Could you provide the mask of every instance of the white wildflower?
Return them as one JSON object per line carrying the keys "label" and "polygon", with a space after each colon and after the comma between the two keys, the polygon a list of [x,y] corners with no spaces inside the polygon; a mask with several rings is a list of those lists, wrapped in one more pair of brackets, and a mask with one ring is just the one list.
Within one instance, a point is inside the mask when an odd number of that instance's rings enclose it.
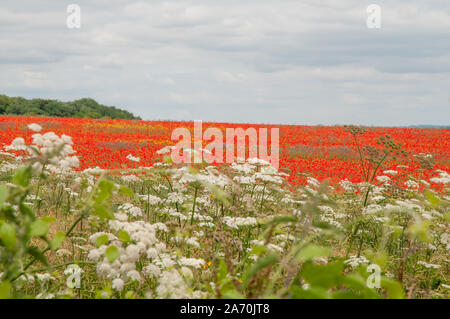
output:
{"label": "white wildflower", "polygon": [[119,292],[123,290],[124,285],[124,281],[122,279],[118,278],[117,278],[112,281],[112,288],[117,291],[119,291]]}
{"label": "white wildflower", "polygon": [[43,129],[42,128],[39,124],[33,123],[31,125],[30,123],[27,127],[31,130],[35,132],[39,132]]}
{"label": "white wildflower", "polygon": [[139,157],[135,157],[131,154],[128,154],[126,158],[131,161],[135,162],[139,162],[140,160],[140,158]]}

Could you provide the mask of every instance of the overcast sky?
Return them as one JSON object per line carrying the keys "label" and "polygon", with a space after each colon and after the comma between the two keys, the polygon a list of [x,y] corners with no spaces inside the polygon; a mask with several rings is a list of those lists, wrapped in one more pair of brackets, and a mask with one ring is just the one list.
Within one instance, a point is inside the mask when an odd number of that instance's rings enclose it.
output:
{"label": "overcast sky", "polygon": [[[93,0],[0,0],[0,93],[15,96],[52,98],[66,101],[90,96],[103,104],[124,108],[146,119],[201,120],[260,123],[312,124],[339,124],[350,123],[372,125],[450,124],[450,0],[388,0],[384,1],[346,0],[278,0],[181,0],[159,1]],[[66,25],[67,5],[77,3],[81,9],[81,29],[69,29]],[[381,29],[367,29],[367,6],[372,3],[381,5]]]}

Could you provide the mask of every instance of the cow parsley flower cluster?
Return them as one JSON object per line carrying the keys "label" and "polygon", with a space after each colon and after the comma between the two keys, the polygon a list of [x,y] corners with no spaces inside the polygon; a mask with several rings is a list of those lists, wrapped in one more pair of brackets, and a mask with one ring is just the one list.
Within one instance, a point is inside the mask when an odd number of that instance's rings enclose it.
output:
{"label": "cow parsley flower cluster", "polygon": [[247,226],[253,226],[257,225],[257,219],[253,217],[236,217],[226,216],[222,218],[222,220],[228,227],[236,229]]}
{"label": "cow parsley flower cluster", "polygon": [[344,263],[354,268],[359,266],[363,264],[368,264],[369,262],[369,261],[366,257],[362,256],[357,257],[357,256],[352,255],[348,260],[344,261]]}
{"label": "cow parsley flower cluster", "polygon": [[130,203],[124,203],[118,207],[118,211],[124,212],[134,217],[142,216],[142,212],[141,208],[134,205]]}

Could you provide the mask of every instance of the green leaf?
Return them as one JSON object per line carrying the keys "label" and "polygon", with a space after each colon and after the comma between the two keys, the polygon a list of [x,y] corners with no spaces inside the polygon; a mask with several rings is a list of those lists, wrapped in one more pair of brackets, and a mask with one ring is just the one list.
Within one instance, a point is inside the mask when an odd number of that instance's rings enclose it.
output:
{"label": "green leaf", "polygon": [[228,272],[228,268],[224,260],[222,259],[220,259],[219,263],[219,267],[217,275],[217,279],[219,283],[220,283],[226,279]]}
{"label": "green leaf", "polygon": [[354,291],[348,290],[340,290],[333,293],[332,296],[333,299],[364,299],[364,298],[361,294]]}
{"label": "green leaf", "polygon": [[213,195],[215,199],[222,203],[226,206],[229,206],[230,204],[228,197],[229,197],[227,193],[225,192],[220,188],[215,185],[212,185],[208,184],[207,187]]}
{"label": "green leaf", "polygon": [[53,250],[54,250],[58,249],[64,240],[65,238],[65,234],[61,232],[57,232],[52,240],[50,244],[50,248]]}
{"label": "green leaf", "polygon": [[97,248],[103,245],[106,245],[108,243],[109,239],[107,235],[105,234],[104,234],[97,237],[96,242],[96,244]]}
{"label": "green leaf", "polygon": [[223,294],[223,298],[228,299],[245,299],[245,298],[242,294],[235,290],[229,290]]}
{"label": "green leaf", "polygon": [[30,231],[29,235],[32,237],[34,236],[39,237],[44,236],[48,233],[49,229],[49,227],[47,223],[41,220],[35,220],[30,226]]}
{"label": "green leaf", "polygon": [[28,253],[35,258],[40,261],[46,266],[48,266],[49,265],[46,257],[37,247],[30,247],[27,249],[27,253]]}
{"label": "green leaf", "polygon": [[314,220],[312,224],[313,224],[314,227],[321,228],[326,230],[330,230],[334,228],[334,226],[324,221],[318,220]]}
{"label": "green leaf", "polygon": [[309,262],[304,264],[301,270],[301,275],[303,279],[313,286],[319,286],[325,289],[328,289],[337,286],[341,282],[342,276],[342,272],[344,268],[343,264],[340,262],[331,263],[325,266],[313,264]]}
{"label": "green leaf", "polygon": [[8,196],[8,188],[4,185],[0,185],[0,208],[2,207]]}
{"label": "green leaf", "polygon": [[246,282],[260,271],[265,268],[274,264],[278,262],[278,257],[275,255],[271,254],[260,257],[255,263],[250,266],[244,275],[243,281]]}
{"label": "green leaf", "polygon": [[111,210],[106,207],[107,206],[100,204],[98,204],[94,206],[94,212],[93,210],[94,215],[95,215],[101,218],[112,219],[114,219],[114,215]]}
{"label": "green leaf", "polygon": [[7,299],[11,298],[11,283],[8,281],[3,281],[1,282],[0,283],[0,299]]}
{"label": "green leaf", "polygon": [[390,299],[403,299],[405,295],[404,296],[404,291],[402,285],[398,281],[390,279],[383,277],[380,281],[381,287],[385,288]]}
{"label": "green leaf", "polygon": [[408,227],[408,231],[415,237],[419,240],[426,243],[430,243],[432,240],[429,229],[430,225],[431,224],[427,221],[418,221]]}
{"label": "green leaf", "polygon": [[32,171],[30,166],[28,166],[26,167],[17,169],[17,170],[14,176],[13,177],[13,183],[20,186],[25,187],[26,187],[29,185],[32,175]]}
{"label": "green leaf", "polygon": [[120,253],[117,247],[113,245],[111,246],[110,246],[106,249],[105,254],[109,262],[112,263],[120,256]]}
{"label": "green leaf", "polygon": [[265,224],[266,227],[272,225],[277,225],[282,223],[286,223],[297,222],[298,220],[296,217],[292,216],[277,216]]}
{"label": "green leaf", "polygon": [[119,230],[118,235],[119,238],[122,242],[127,243],[131,241],[130,236],[128,232],[123,230]]}
{"label": "green leaf", "polygon": [[134,193],[133,192],[129,187],[125,186],[121,186],[119,189],[119,193],[123,194],[124,195],[132,198],[134,197]]}
{"label": "green leaf", "polygon": [[112,197],[112,193],[115,187],[114,183],[110,181],[106,180],[103,180],[99,182],[99,191],[96,196],[94,200],[97,205],[103,204],[104,202],[108,200]]}
{"label": "green leaf", "polygon": [[24,203],[20,203],[19,206],[20,212],[24,215],[28,216],[29,217],[33,220],[35,219],[35,215],[30,207]]}
{"label": "green leaf", "polygon": [[365,279],[358,273],[353,273],[346,275],[343,279],[343,283],[346,287],[358,290],[362,290],[366,288],[367,287]]}
{"label": "green leaf", "polygon": [[[351,289],[355,293],[359,294],[363,297],[358,297],[359,299],[362,298],[378,299],[381,297],[376,290],[367,286],[366,279],[362,277],[360,273],[352,273],[347,275],[342,278],[341,284],[347,288]],[[339,293],[336,295],[333,294],[334,298],[338,298],[341,299],[345,298],[351,294],[347,291],[341,295]]]}
{"label": "green leaf", "polygon": [[319,287],[311,287],[307,289],[304,289],[300,287],[296,286],[292,286],[290,290],[291,296],[293,299],[329,299],[330,297],[329,293],[324,289]]}
{"label": "green leaf", "polygon": [[56,217],[50,216],[43,216],[45,217],[41,217],[40,219],[45,222],[48,223],[56,222],[57,218],[56,220]]}
{"label": "green leaf", "polygon": [[3,223],[0,227],[0,238],[5,247],[6,247],[11,250],[15,247],[16,243],[16,231],[14,225],[12,225],[8,223]]}
{"label": "green leaf", "polygon": [[431,205],[433,208],[437,206],[442,201],[437,197],[432,193],[433,192],[427,191],[425,194],[426,199],[431,203]]}
{"label": "green leaf", "polygon": [[331,249],[327,248],[324,248],[314,244],[309,244],[301,250],[297,257],[298,260],[303,262],[311,260],[316,257],[327,256],[331,254]]}
{"label": "green leaf", "polygon": [[263,245],[259,246],[254,246],[248,254],[248,256],[255,255],[259,256],[267,252],[268,250],[269,249],[265,246],[261,246]]}

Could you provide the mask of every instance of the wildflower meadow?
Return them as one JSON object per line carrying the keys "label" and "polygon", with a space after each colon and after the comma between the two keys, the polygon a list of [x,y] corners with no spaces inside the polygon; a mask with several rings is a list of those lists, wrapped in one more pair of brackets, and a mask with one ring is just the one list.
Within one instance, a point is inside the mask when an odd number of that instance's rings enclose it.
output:
{"label": "wildflower meadow", "polygon": [[[449,129],[413,129],[347,126],[320,127],[306,126],[279,126],[279,169],[259,157],[236,158],[232,163],[174,163],[170,154],[174,144],[170,134],[177,127],[194,128],[191,122],[149,122],[134,120],[103,120],[12,117],[0,117],[0,298],[79,299],[228,298],[331,299],[354,298],[448,298],[450,293],[449,134]],[[205,123],[205,127],[216,127],[223,131],[229,127],[273,127],[247,124]],[[190,156],[199,151],[183,149]]]}

